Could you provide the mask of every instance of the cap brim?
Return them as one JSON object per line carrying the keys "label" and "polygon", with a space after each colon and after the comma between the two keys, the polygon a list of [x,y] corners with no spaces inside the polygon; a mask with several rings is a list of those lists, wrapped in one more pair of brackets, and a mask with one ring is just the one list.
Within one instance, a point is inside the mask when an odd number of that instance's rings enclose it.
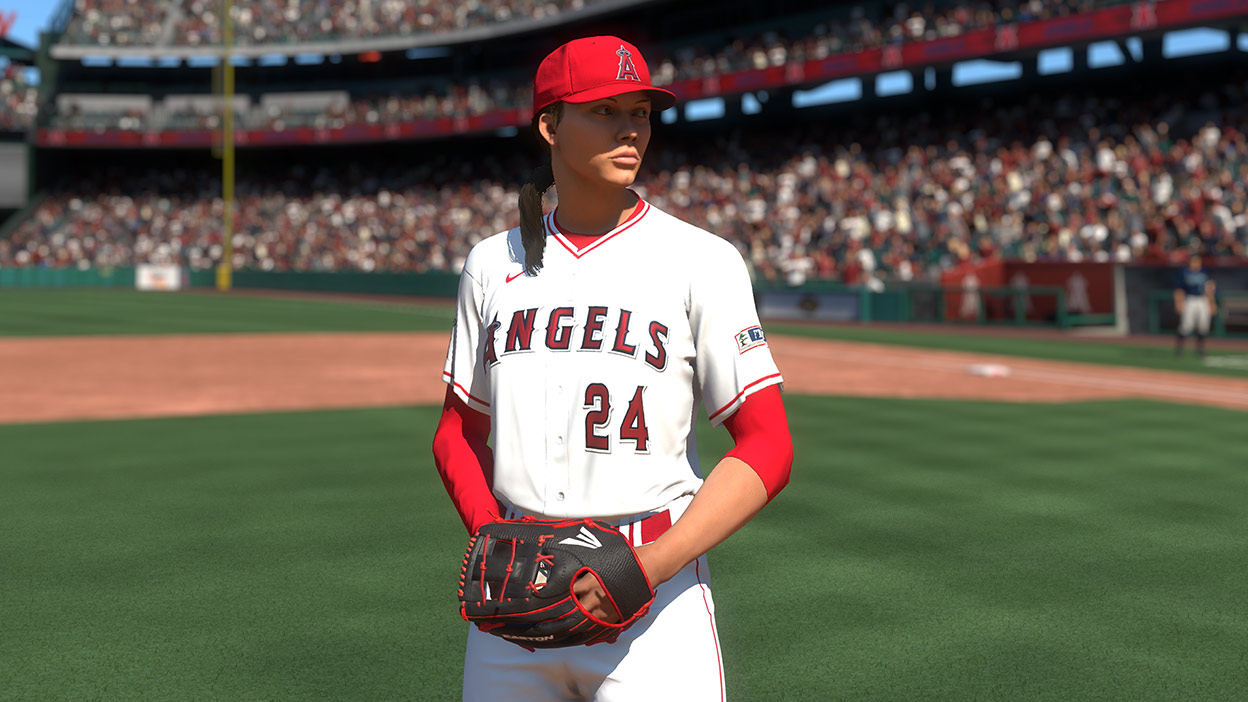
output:
{"label": "cap brim", "polygon": [[653,110],[662,111],[675,106],[677,99],[674,93],[665,89],[636,83],[631,82],[612,83],[585,90],[563,98],[562,101],[570,103],[585,103],[632,92],[648,92],[651,96]]}

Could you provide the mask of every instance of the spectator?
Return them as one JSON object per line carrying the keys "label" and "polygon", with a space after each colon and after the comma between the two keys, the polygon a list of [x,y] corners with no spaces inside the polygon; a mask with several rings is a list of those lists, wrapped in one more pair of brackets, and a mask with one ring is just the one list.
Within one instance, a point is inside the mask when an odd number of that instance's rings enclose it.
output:
{"label": "spectator", "polygon": [[[1169,93],[1131,103],[1094,94],[982,104],[915,116],[890,114],[835,127],[817,121],[769,132],[726,132],[717,143],[695,147],[696,154],[670,148],[647,163],[655,172],[641,193],[656,206],[734,241],[761,279],[791,283],[828,278],[854,284],[931,278],[962,260],[1000,255],[1032,260],[1141,260],[1200,248],[1214,256],[1243,256],[1248,236],[1248,115],[1241,106],[1248,79],[1243,71],[1228,77],[1219,94]],[[276,179],[244,176],[239,184],[235,265],[270,270],[456,270],[476,239],[514,226],[516,193],[502,183],[526,166],[515,154],[451,166],[435,160],[412,167],[303,168]],[[221,256],[219,186],[209,175],[175,171],[133,178],[103,173],[59,187],[0,247],[0,265],[127,265],[160,257],[197,268],[210,268]],[[1190,126],[1176,117],[1195,113],[1203,104],[1209,119]],[[110,191],[109,182],[128,182],[123,195]]]}

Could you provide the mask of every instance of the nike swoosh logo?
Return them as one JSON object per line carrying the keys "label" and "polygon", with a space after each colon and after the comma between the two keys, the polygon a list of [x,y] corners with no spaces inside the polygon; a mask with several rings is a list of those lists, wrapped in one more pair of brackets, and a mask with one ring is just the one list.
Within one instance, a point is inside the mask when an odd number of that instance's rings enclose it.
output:
{"label": "nike swoosh logo", "polygon": [[513,275],[507,276],[504,283],[509,283],[516,279],[516,278],[520,277],[524,275],[524,271],[523,270]]}

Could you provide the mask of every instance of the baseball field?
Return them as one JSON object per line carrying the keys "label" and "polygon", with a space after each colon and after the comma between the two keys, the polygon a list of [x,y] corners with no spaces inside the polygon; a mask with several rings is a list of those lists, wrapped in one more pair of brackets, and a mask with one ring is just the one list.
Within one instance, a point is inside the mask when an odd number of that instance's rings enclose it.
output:
{"label": "baseball field", "polygon": [[[5,290],[0,295],[0,700],[458,700],[465,624],[457,616],[454,589],[466,536],[432,464],[430,448],[443,390],[439,374],[452,314],[449,306],[376,299],[319,299],[268,295]],[[1172,356],[1167,341],[1088,339],[1052,334],[984,333],[975,328],[769,326],[771,345],[787,382],[785,400],[797,450],[792,484],[749,525],[710,555],[730,700],[1248,700],[1248,414],[1248,346],[1214,346],[1216,364]],[[731,445],[727,432],[702,424],[703,464],[710,465]]]}

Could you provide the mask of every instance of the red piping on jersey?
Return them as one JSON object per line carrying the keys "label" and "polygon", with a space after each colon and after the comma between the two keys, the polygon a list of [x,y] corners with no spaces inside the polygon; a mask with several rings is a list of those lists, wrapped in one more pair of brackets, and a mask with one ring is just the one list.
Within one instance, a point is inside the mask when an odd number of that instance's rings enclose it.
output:
{"label": "red piping on jersey", "polygon": [[706,598],[707,589],[700,576],[700,564],[701,558],[695,560],[695,576],[702,591],[702,595],[710,623],[713,642],[715,646],[719,677],[721,702],[725,700],[724,683],[724,679],[721,654],[713,614],[711,610],[710,605]]}
{"label": "red piping on jersey", "polygon": [[709,416],[708,419],[712,421],[720,414],[734,405],[750,388],[763,382],[775,378],[780,377],[781,373],[775,373],[756,380],[748,384],[727,403]]}
{"label": "red piping on jersey", "polygon": [[557,209],[551,212],[546,219],[548,232],[578,260],[604,243],[630,228],[640,221],[650,209],[650,205],[639,198],[637,207],[629,219],[619,225],[614,229],[598,237],[596,241],[584,249],[577,249],[565,236],[571,232],[565,232],[556,219]]}
{"label": "red piping on jersey", "polygon": [[468,398],[484,406],[489,407],[490,403],[472,395],[460,384],[454,380],[454,376],[450,373],[446,371],[443,371],[442,375],[450,380],[449,381],[453,386],[461,391]]}

